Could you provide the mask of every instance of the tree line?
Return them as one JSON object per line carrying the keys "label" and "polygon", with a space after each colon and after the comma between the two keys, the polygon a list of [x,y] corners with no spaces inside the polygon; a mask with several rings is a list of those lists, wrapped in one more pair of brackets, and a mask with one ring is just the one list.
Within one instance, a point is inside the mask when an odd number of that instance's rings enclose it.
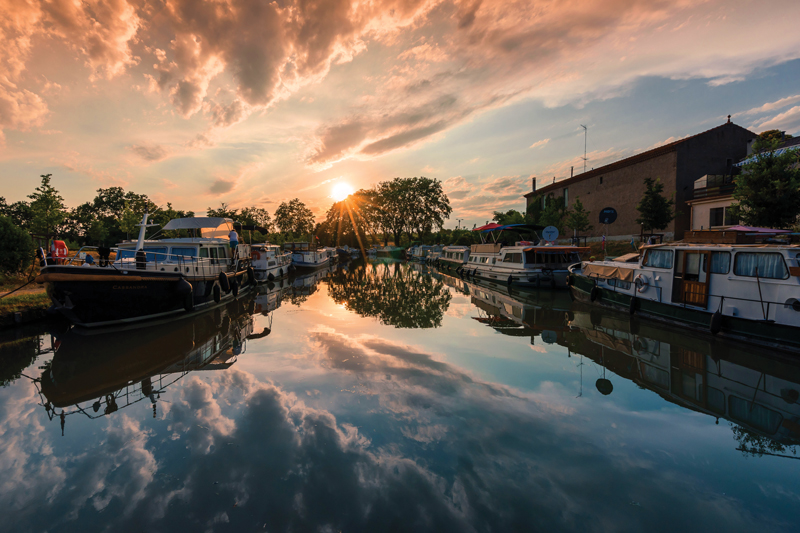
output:
{"label": "tree line", "polygon": [[[438,179],[415,178],[398,178],[382,182],[370,189],[363,189],[331,207],[322,221],[317,223],[311,210],[297,198],[279,204],[272,216],[266,209],[258,207],[235,209],[224,203],[217,208],[207,207],[207,216],[230,218],[243,225],[257,227],[242,238],[250,242],[271,242],[279,244],[293,240],[307,241],[316,238],[319,244],[360,246],[392,238],[398,244],[404,235],[408,241],[417,238],[432,238],[453,211]],[[170,202],[160,207],[146,195],[116,187],[98,189],[94,198],[73,208],[67,207],[60,193],[52,183],[52,174],[41,175],[41,184],[24,200],[9,204],[4,197],[0,197],[0,231],[4,236],[0,245],[0,272],[18,272],[31,262],[35,245],[48,245],[50,239],[64,240],[71,250],[85,245],[108,246],[137,237],[139,223],[145,211],[150,214],[149,221],[162,226],[174,218],[194,217],[194,212],[174,209]],[[186,231],[160,231],[159,237],[187,237]]]}

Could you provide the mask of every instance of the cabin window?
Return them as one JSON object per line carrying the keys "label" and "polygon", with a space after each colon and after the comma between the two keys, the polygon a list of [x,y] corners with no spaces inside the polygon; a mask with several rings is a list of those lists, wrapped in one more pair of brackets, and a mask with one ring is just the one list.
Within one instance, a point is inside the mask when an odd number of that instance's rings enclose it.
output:
{"label": "cabin window", "polygon": [[789,276],[783,257],[780,253],[752,252],[738,252],[735,257],[734,268],[734,272],[737,276],[752,277],[757,277],[771,279],[787,279]]}
{"label": "cabin window", "polygon": [[516,263],[522,263],[522,253],[506,253],[503,258],[503,262]]}
{"label": "cabin window", "polygon": [[663,389],[669,389],[669,376],[667,372],[662,369],[640,361],[640,367],[642,376],[644,380]]}
{"label": "cabin window", "polygon": [[673,252],[670,250],[663,250],[651,249],[646,251],[646,254],[642,265],[656,268],[672,268]]}
{"label": "cabin window", "polygon": [[707,391],[707,405],[710,410],[719,414],[725,414],[725,397],[724,393],[720,390],[712,387],[708,387],[706,393]]}
{"label": "cabin window", "polygon": [[[728,274],[730,270],[730,252],[712,252],[710,255],[710,273],[721,274]],[[704,260],[703,269],[704,273],[706,270],[706,265]]]}
{"label": "cabin window", "polygon": [[759,404],[731,395],[728,399],[729,414],[733,420],[745,423],[750,426],[770,434],[774,434],[779,428],[784,417],[778,412],[767,408]]}
{"label": "cabin window", "polygon": [[627,290],[631,288],[631,282],[611,278],[607,280],[608,285],[613,287],[614,285],[618,288],[623,290]]}
{"label": "cabin window", "polygon": [[194,259],[197,255],[197,249],[192,247],[172,247],[171,252],[170,261],[194,261]]}
{"label": "cabin window", "polygon": [[208,248],[200,248],[199,253],[200,258],[207,258],[209,257],[209,253]]}

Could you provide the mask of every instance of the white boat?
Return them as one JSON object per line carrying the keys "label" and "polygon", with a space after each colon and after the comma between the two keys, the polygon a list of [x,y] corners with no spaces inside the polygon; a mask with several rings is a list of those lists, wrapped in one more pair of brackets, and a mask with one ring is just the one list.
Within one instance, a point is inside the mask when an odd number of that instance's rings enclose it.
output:
{"label": "white boat", "polygon": [[438,265],[444,267],[459,269],[466,265],[469,259],[470,251],[470,247],[466,246],[461,246],[454,245],[450,246],[445,246],[442,250],[442,252],[438,259]]}
{"label": "white boat", "polygon": [[321,250],[329,257],[330,264],[334,264],[338,262],[339,253],[335,247],[322,247]]}
{"label": "white boat", "polygon": [[650,317],[691,326],[711,333],[770,346],[800,348],[800,244],[755,244],[756,237],[748,232],[724,230],[690,231],[685,241],[643,247],[643,252],[608,261],[584,262],[571,268],[571,290],[576,298],[598,304],[621,308]]}
{"label": "white boat", "polygon": [[410,259],[418,261],[425,262],[429,261],[431,254],[441,251],[441,247],[437,245],[417,245],[413,251]]}
{"label": "white boat", "polygon": [[288,252],[282,252],[280,246],[267,243],[251,245],[251,263],[258,281],[270,281],[281,278],[289,274],[289,270],[292,263],[292,254]]}
{"label": "white boat", "polygon": [[567,288],[568,267],[580,262],[580,254],[590,249],[581,247],[550,245],[537,245],[541,242],[536,231],[543,227],[523,224],[505,225],[492,224],[476,230],[486,233],[509,231],[520,233],[531,233],[535,235],[535,241],[518,241],[512,246],[504,246],[498,242],[471,245],[468,259],[460,272],[465,275],[513,285],[540,288]]}
{"label": "white boat", "polygon": [[330,265],[330,257],[329,252],[310,243],[306,242],[290,242],[284,244],[284,251],[291,253],[292,261],[292,265],[297,268],[310,269],[321,268]]}

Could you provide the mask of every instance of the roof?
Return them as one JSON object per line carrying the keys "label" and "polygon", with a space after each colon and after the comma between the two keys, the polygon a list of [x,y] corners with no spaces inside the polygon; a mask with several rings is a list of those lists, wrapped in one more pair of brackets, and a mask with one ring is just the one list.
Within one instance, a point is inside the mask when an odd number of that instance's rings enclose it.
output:
{"label": "roof", "polygon": [[[713,128],[684,138],[612,163],[583,173],[573,177],[557,181],[534,191],[529,192],[524,195],[526,198],[538,195],[543,192],[548,192],[553,189],[581,181],[610,172],[657,157],[664,155],[677,150],[678,146],[691,140],[715,131],[731,126],[748,131],[750,131],[735,124],[729,122]],[[755,133],[750,132],[755,137]]]}

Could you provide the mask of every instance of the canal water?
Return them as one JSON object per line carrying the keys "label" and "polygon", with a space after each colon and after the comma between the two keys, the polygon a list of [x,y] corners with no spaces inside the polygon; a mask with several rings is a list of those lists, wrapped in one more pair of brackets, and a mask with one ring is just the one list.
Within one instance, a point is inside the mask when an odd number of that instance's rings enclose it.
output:
{"label": "canal water", "polygon": [[362,263],[265,286],[225,307],[159,325],[104,332],[72,330],[57,323],[0,335],[0,502],[5,532],[99,531],[460,531],[796,531],[800,512],[800,363],[776,354],[573,303],[566,292],[525,292],[466,280],[419,265],[403,263]]}

